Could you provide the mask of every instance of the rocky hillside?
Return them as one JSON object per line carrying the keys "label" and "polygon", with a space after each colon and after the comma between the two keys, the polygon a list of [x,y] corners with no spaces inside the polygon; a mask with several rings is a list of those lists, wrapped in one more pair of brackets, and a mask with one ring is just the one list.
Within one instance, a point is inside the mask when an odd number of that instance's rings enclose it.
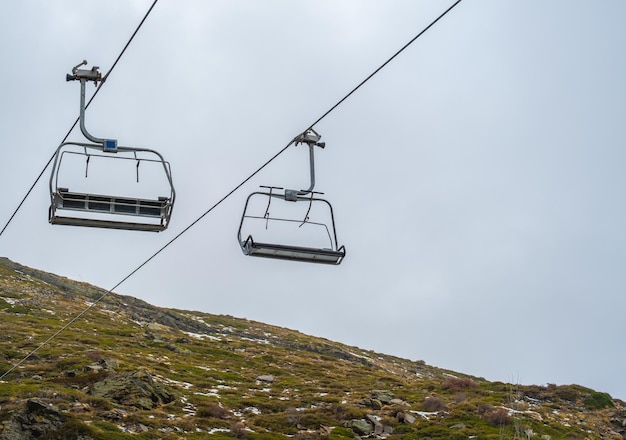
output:
{"label": "rocky hillside", "polygon": [[133,297],[110,294],[99,288],[18,265],[0,257],[0,431],[0,440],[27,439],[281,439],[343,439],[366,438],[409,439],[622,439],[626,437],[626,404],[603,393],[575,385],[526,386],[498,383],[430,366],[422,361],[412,361],[363,350],[281,328],[234,317],[154,307]]}

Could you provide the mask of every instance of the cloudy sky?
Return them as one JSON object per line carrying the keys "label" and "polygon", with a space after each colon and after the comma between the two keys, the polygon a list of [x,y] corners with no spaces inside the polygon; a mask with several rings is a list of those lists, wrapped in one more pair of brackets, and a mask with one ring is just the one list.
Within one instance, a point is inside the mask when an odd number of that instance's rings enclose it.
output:
{"label": "cloudy sky", "polygon": [[[626,290],[626,206],[623,195],[626,184],[626,80],[626,3],[619,0],[465,0],[316,126],[327,148],[316,150],[316,187],[334,207],[338,240],[348,251],[340,267],[244,257],[235,238],[246,198],[262,184],[300,189],[309,185],[307,148],[292,146],[116,290],[156,305],[231,315],[285,327],[340,342],[494,380],[527,384],[581,384],[626,400],[626,383],[623,379]],[[170,228],[159,234],[48,225],[50,167],[0,238],[0,254],[20,263],[111,289],[309,126],[453,3],[441,0],[236,0],[160,0],[88,110],[86,124],[92,135],[117,139],[123,145],[156,149],[171,163],[177,197]],[[83,58],[106,74],[153,0],[80,1],[76,0],[30,0],[0,2],[0,133],[2,137],[0,226],[4,226],[79,114],[79,85],[64,78]],[[127,188],[135,187],[133,172],[122,168],[109,171],[110,188],[131,176]],[[65,168],[82,176],[83,163]],[[76,128],[69,139],[84,140]],[[96,90],[88,84],[87,99]]]}

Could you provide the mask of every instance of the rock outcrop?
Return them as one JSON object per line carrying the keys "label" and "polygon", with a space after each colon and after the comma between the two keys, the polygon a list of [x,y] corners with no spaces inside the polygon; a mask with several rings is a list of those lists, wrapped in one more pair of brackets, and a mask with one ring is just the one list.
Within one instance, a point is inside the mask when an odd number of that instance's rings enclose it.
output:
{"label": "rock outcrop", "polygon": [[60,412],[58,408],[39,399],[30,399],[26,401],[23,409],[16,410],[10,420],[4,422],[4,428],[0,440],[28,440],[38,438],[58,429],[64,423],[65,418]]}
{"label": "rock outcrop", "polygon": [[134,407],[140,409],[152,409],[161,404],[165,404],[174,400],[175,396],[163,386],[155,382],[152,376],[148,371],[142,369],[134,372],[106,379],[95,383],[89,388],[88,393],[92,396],[110,399],[122,405]]}

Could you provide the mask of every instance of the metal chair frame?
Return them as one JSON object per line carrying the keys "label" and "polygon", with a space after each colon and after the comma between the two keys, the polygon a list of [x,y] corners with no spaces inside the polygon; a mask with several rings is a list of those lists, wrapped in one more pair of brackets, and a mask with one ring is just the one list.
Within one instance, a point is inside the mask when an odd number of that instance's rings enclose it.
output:
{"label": "metal chair frame", "polygon": [[[334,215],[332,205],[325,199],[314,197],[297,196],[296,200],[285,194],[278,194],[271,191],[267,192],[258,191],[248,195],[238,233],[238,240],[244,255],[252,256],[297,261],[339,265],[345,256],[345,246],[339,247],[335,227]],[[272,221],[297,222],[303,224],[308,223],[325,227],[329,238],[330,248],[319,248],[260,242],[254,240],[252,234],[242,239],[242,230],[245,220],[250,218]],[[291,202],[304,202],[309,203],[309,210],[303,219],[292,219],[276,217],[247,215],[248,207],[251,197],[260,196],[269,197],[268,208],[272,198],[284,200]],[[330,213],[331,225],[330,231],[327,224],[308,221],[308,213],[313,202],[321,202],[327,205]]]}
{"label": "metal chair frame", "polygon": [[[165,175],[170,186],[170,195],[151,199],[116,195],[96,194],[70,191],[68,188],[60,187],[58,183],[60,165],[64,154],[83,154],[87,156],[106,156],[89,153],[77,153],[65,149],[70,146],[75,146],[90,150],[96,150],[103,151],[101,145],[75,142],[65,142],[58,147],[53,164],[53,172],[50,179],[50,187],[51,203],[49,213],[49,220],[51,224],[145,231],[159,232],[165,230],[170,222],[175,196],[175,192],[172,182],[170,166],[159,153],[151,149],[117,146],[117,151],[121,153],[150,153],[159,159],[135,159],[123,157],[114,157],[119,160],[135,160],[162,163]],[[106,214],[106,217],[129,220],[116,220],[104,218],[94,218],[63,215],[60,211],[73,211],[97,215]],[[135,217],[137,221],[130,221],[131,217]]]}
{"label": "metal chair frame", "polygon": [[[78,68],[88,62],[84,61],[72,69],[72,75],[66,75],[66,81],[79,80],[81,85],[80,96],[80,129],[84,136],[93,143],[75,142],[64,142],[56,150],[49,184],[51,203],[49,211],[49,220],[51,224],[159,232],[165,230],[169,224],[175,199],[175,195],[170,166],[159,152],[152,149],[120,146],[115,139],[104,139],[93,136],[85,129],[85,86],[88,81],[96,83],[102,79],[98,66],[86,71]],[[97,156],[128,160],[157,162],[162,164],[170,191],[169,195],[151,199],[74,192],[58,186],[58,176],[62,158],[65,153],[76,154],[83,154],[88,157]],[[105,218],[74,217],[61,215],[58,211],[66,210],[99,215],[105,214]],[[72,146],[83,148],[84,154],[66,150]],[[132,153],[134,158],[110,156],[118,153]],[[156,159],[137,158],[137,153],[147,153]],[[90,149],[105,153],[103,154],[89,153]],[[131,216],[141,220],[131,221]],[[120,216],[127,220],[119,220]]]}
{"label": "metal chair frame", "polygon": [[[272,189],[284,189],[277,187],[269,187],[269,192],[258,191],[251,194],[247,198],[239,228],[237,238],[244,255],[269,258],[336,265],[340,264],[345,256],[345,246],[338,246],[333,209],[331,204],[327,200],[313,196],[320,193],[313,192],[315,184],[314,153],[314,146],[325,148],[325,143],[319,141],[321,136],[311,128],[295,138],[293,142],[297,145],[301,143],[309,145],[310,185],[307,190],[296,190],[286,189],[283,194],[276,194]],[[281,221],[307,223],[325,226],[329,238],[331,248],[318,248],[258,242],[250,235],[243,240],[242,235],[242,228],[246,218],[264,219],[268,221]],[[273,218],[269,216],[269,208],[272,198],[276,198],[291,202],[309,202],[309,208],[303,219]],[[328,230],[328,225],[320,223],[309,222],[308,215],[314,202],[321,202],[326,204],[329,208],[331,224],[331,231]],[[246,215],[250,199],[256,195],[268,196],[268,204],[263,217]]]}

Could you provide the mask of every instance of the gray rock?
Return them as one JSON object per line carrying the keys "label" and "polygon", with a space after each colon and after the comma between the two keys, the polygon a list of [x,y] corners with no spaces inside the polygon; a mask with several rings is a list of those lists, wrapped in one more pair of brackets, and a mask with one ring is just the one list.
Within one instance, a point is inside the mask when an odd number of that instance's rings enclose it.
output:
{"label": "gray rock", "polygon": [[373,390],[371,391],[370,392],[371,398],[374,399],[380,400],[383,404],[388,404],[395,398],[394,393],[388,390]]}
{"label": "gray rock", "polygon": [[373,425],[373,431],[374,435],[380,435],[384,432],[384,428],[382,424],[380,422],[380,417],[371,414],[367,414],[369,415],[366,415],[366,419]]}
{"label": "gray rock", "polygon": [[83,367],[83,371],[86,372],[99,372],[103,370],[104,368],[102,365],[98,364],[94,364],[90,365]]}
{"label": "gray rock", "polygon": [[166,343],[165,348],[173,352],[180,354],[189,354],[193,353],[189,350],[173,343]]}
{"label": "gray rock", "polygon": [[103,413],[102,412],[102,417],[106,419],[114,422],[118,422],[123,419],[126,415],[126,411],[119,409],[113,409],[113,410]]}
{"label": "gray rock", "polygon": [[393,405],[402,406],[410,406],[410,404],[402,400],[403,399],[393,398],[395,399],[391,399],[389,403]]}
{"label": "gray rock", "polygon": [[319,431],[320,435],[324,436],[328,436],[331,434],[332,430],[332,428],[324,425],[320,425]]}
{"label": "gray rock", "polygon": [[402,422],[406,424],[412,424],[416,422],[416,417],[413,415],[409,413],[403,412],[398,412],[396,416],[398,420],[398,421]]}
{"label": "gray rock", "polygon": [[99,361],[99,363],[103,368],[108,369],[113,369],[118,367],[119,365],[118,361],[114,359],[110,358],[104,358]]}
{"label": "gray rock", "polygon": [[132,373],[107,379],[93,384],[88,390],[88,394],[95,396],[114,400],[119,403],[124,405],[131,406],[141,409],[152,409],[161,404],[165,404],[173,401],[176,397],[164,387],[154,382],[150,373],[144,370],[139,370]]}
{"label": "gray rock", "polygon": [[384,432],[384,427],[382,424],[378,423],[374,425],[374,429],[373,433],[375,436],[379,436],[383,434]]}
{"label": "gray rock", "polygon": [[257,380],[263,382],[270,383],[274,382],[275,379],[273,375],[261,375],[257,377]]}
{"label": "gray rock", "polygon": [[368,406],[375,410],[379,410],[382,409],[383,405],[383,403],[378,399],[369,399],[369,404]]}
{"label": "gray rock", "polygon": [[90,405],[86,403],[77,402],[70,404],[70,411],[73,412],[85,412],[90,410],[91,409]]}
{"label": "gray rock", "polygon": [[373,429],[371,424],[364,419],[354,419],[349,422],[348,427],[352,429],[356,434],[361,435],[367,436],[372,434]]}
{"label": "gray rock", "polygon": [[29,399],[26,404],[24,409],[15,411],[11,419],[4,422],[4,428],[0,436],[0,440],[29,440],[41,437],[57,430],[64,422],[65,418],[55,406],[49,405],[38,399]]}

